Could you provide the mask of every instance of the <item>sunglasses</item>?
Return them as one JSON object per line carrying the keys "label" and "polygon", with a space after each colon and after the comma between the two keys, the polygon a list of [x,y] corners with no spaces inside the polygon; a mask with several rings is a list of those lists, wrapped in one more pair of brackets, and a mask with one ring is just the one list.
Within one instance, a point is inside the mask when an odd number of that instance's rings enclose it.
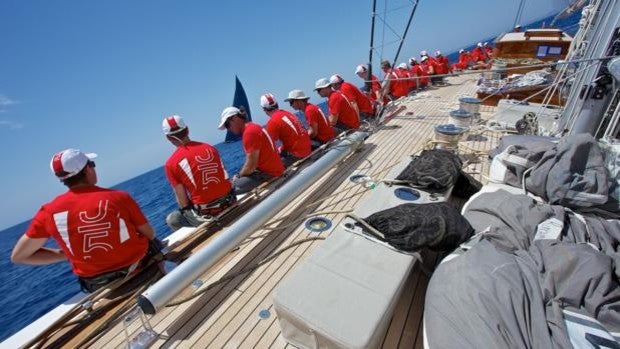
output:
{"label": "sunglasses", "polygon": [[87,166],[91,168],[95,168],[96,166],[95,162],[94,161],[90,161],[90,159],[87,163]]}

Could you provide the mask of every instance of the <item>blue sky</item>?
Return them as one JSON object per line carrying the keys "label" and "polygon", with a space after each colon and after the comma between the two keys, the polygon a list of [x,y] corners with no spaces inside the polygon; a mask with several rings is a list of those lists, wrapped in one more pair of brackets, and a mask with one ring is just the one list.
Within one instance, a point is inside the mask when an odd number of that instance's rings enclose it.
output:
{"label": "blue sky", "polygon": [[[239,76],[253,105],[254,119],[263,124],[267,119],[257,107],[260,94],[272,91],[281,101],[290,89],[301,88],[316,102],[320,101],[312,91],[314,80],[337,73],[356,83],[360,82],[353,72],[356,65],[368,60],[371,1],[354,0],[340,1],[171,1],[0,0],[0,159],[2,164],[0,194],[2,205],[0,212],[0,230],[30,218],[42,204],[65,190],[49,171],[49,158],[57,151],[70,147],[98,153],[99,185],[110,186],[162,165],[172,149],[161,133],[160,123],[164,116],[175,113],[185,117],[194,139],[215,143],[222,142],[225,133],[216,129],[220,111],[232,102],[235,75]],[[422,0],[402,51],[401,62],[422,50],[451,52],[478,40],[511,29],[519,3],[515,0],[469,0]],[[530,1],[526,5],[521,23],[544,17],[565,7],[568,0]],[[400,33],[405,25],[411,2],[406,0],[389,0],[386,20]],[[375,41],[393,42],[396,38],[378,19]],[[381,53],[392,60],[397,44],[376,50],[374,63],[379,62]],[[378,1],[378,13],[383,15],[384,1]]]}

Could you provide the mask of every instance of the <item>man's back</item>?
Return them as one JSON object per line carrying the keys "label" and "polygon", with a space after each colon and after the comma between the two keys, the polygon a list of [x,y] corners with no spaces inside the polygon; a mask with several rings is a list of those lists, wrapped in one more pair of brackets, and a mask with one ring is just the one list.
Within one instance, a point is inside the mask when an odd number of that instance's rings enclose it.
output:
{"label": "man's back", "polygon": [[317,123],[317,134],[315,138],[319,141],[324,143],[334,138],[335,133],[333,127],[329,123],[329,121],[319,107],[311,103],[307,103],[304,112],[306,118],[310,124]]}
{"label": "man's back", "polygon": [[267,123],[266,128],[273,141],[279,140],[282,142],[283,150],[298,158],[302,158],[308,156],[311,151],[310,139],[306,130],[303,125],[296,116],[291,113],[284,110],[276,110]]}
{"label": "man's back", "polygon": [[357,104],[360,111],[361,112],[369,114],[373,114],[373,109],[372,104],[368,96],[364,95],[357,87],[350,83],[343,81],[340,88],[342,93],[350,100],[354,100]]}
{"label": "man's back", "polygon": [[41,207],[25,233],[31,239],[52,237],[62,249],[70,262],[74,273],[80,276],[89,277],[123,268],[140,261],[145,255],[148,247],[148,239],[137,231],[137,227],[147,224],[147,220],[136,203],[127,193],[93,186],[88,186],[70,190]]}
{"label": "man's back", "polygon": [[242,138],[243,148],[246,153],[251,153],[259,149],[259,156],[257,168],[260,171],[272,176],[277,177],[281,175],[284,171],[284,166],[277,152],[274,142],[268,132],[259,125],[251,122],[246,123]]}
{"label": "man's back", "polygon": [[347,127],[352,129],[356,129],[360,127],[360,122],[356,112],[347,99],[341,92],[337,91],[333,91],[329,97],[328,103],[330,114],[338,116],[338,122],[341,123]]}
{"label": "man's back", "polygon": [[205,143],[191,141],[177,147],[174,153],[170,156],[165,165],[166,176],[173,187],[181,183],[190,194],[192,203],[195,204],[205,204],[222,197],[228,194],[233,189],[222,163],[219,153],[215,147]]}

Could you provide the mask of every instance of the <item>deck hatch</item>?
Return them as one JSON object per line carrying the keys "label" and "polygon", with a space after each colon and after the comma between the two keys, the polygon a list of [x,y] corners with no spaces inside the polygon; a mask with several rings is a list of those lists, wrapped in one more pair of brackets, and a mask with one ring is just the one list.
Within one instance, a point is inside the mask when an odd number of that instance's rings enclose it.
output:
{"label": "deck hatch", "polygon": [[402,188],[396,188],[394,191],[394,195],[400,199],[406,201],[415,201],[419,199],[420,197],[420,193],[416,190],[409,188],[404,188],[400,187]]}
{"label": "deck hatch", "polygon": [[323,217],[312,217],[305,222],[305,227],[310,231],[319,233],[327,230],[331,228],[332,224],[332,221],[327,218]]}

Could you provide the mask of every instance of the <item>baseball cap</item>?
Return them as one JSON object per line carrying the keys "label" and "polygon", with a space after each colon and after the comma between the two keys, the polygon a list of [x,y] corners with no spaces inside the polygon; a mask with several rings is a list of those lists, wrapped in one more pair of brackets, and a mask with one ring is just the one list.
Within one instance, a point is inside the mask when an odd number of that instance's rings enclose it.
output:
{"label": "baseball cap", "polygon": [[274,96],[270,93],[265,93],[267,94],[263,94],[260,98],[260,104],[262,108],[268,109],[272,109],[278,106],[278,104]]}
{"label": "baseball cap", "polygon": [[436,50],[438,51],[435,51],[435,56],[440,56],[442,53],[441,54],[440,50]]}
{"label": "baseball cap", "polygon": [[187,126],[183,120],[179,115],[171,115],[164,118],[162,122],[162,130],[165,135],[171,135],[181,131],[187,128]]}
{"label": "baseball cap", "polygon": [[478,42],[477,45],[477,47],[482,47],[483,46],[481,42]]}
{"label": "baseball cap", "polygon": [[292,100],[306,100],[310,98],[311,97],[307,97],[302,90],[296,90],[289,91],[288,98],[284,99],[285,102],[288,102]]}
{"label": "baseball cap", "polygon": [[318,79],[315,83],[315,90],[316,90],[328,87],[331,85],[329,80],[326,78],[320,78],[322,79]]}
{"label": "baseball cap", "polygon": [[397,67],[397,68],[402,69],[408,69],[407,64],[405,63],[400,63]]}
{"label": "baseball cap", "polygon": [[62,180],[69,178],[79,173],[87,164],[91,160],[96,158],[98,154],[92,153],[84,153],[77,149],[68,148],[53,155],[50,163],[50,167],[55,176]]}
{"label": "baseball cap", "polygon": [[366,66],[367,65],[361,64],[357,66],[355,72],[356,74],[366,72],[368,70]]}
{"label": "baseball cap", "polygon": [[236,115],[242,114],[240,110],[241,109],[239,109],[235,107],[227,107],[222,111],[220,125],[219,123],[218,128],[223,131],[226,127],[224,126],[228,119]]}
{"label": "baseball cap", "polygon": [[421,62],[424,62],[429,59],[428,58],[427,56],[423,56],[421,59]]}
{"label": "baseball cap", "polygon": [[459,52],[459,53],[463,53],[466,51],[464,49],[460,49]]}
{"label": "baseball cap", "polygon": [[420,53],[420,56],[427,56],[428,54],[426,50],[422,50]]}
{"label": "baseball cap", "polygon": [[409,59],[409,61],[410,65],[414,65],[414,63],[417,63],[417,60],[413,57]]}
{"label": "baseball cap", "polygon": [[339,74],[335,74],[331,76],[329,80],[330,84],[333,84],[340,83],[344,82],[344,80]]}

